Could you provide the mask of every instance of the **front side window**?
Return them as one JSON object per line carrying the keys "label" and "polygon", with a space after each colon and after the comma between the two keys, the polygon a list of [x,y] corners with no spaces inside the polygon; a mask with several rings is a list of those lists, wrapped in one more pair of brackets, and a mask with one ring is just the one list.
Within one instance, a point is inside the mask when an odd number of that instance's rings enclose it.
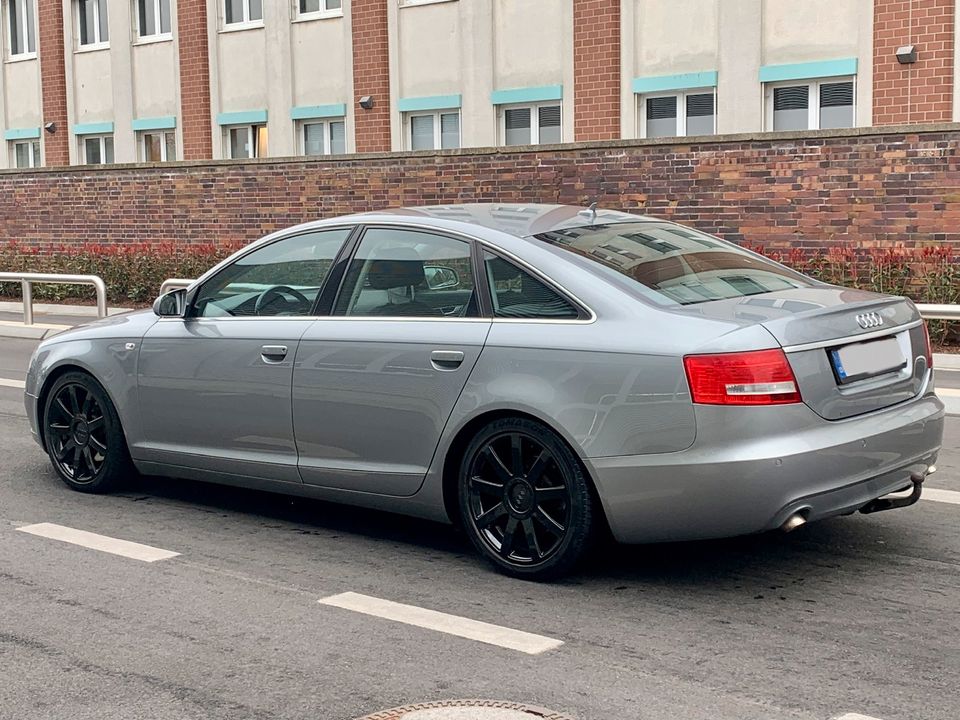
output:
{"label": "front side window", "polygon": [[409,149],[414,150],[425,150],[452,149],[460,147],[460,111],[449,111],[447,112],[420,113],[408,115],[409,134]]}
{"label": "front side window", "polygon": [[301,124],[301,137],[303,154],[308,156],[329,155],[338,155],[346,153],[345,138],[345,124],[343,120],[332,120],[328,121],[309,121]]}
{"label": "front side window", "polygon": [[452,318],[477,317],[479,310],[471,261],[471,248],[468,242],[439,235],[412,230],[388,228],[374,228],[366,231],[348,270],[337,302],[336,313],[341,315],[387,317]]}
{"label": "front side window", "polygon": [[484,263],[495,317],[510,318],[573,319],[579,318],[579,310],[567,300],[540,280],[512,263],[488,251],[484,251]]}
{"label": "front side window", "polygon": [[225,139],[229,158],[236,159],[258,158],[267,156],[268,144],[268,135],[266,125],[235,126],[227,129]]}
{"label": "front side window", "polygon": [[109,41],[108,25],[107,0],[77,0],[76,4],[77,10],[77,35],[79,46],[86,47],[104,45]]}
{"label": "front side window", "polygon": [[146,162],[170,162],[176,160],[176,132],[172,131],[157,131],[141,132],[140,137],[140,143],[142,150],[142,159]]}
{"label": "front side window", "polygon": [[675,304],[686,305],[789,289],[812,287],[808,278],[723,240],[689,228],[669,223],[639,221],[596,225],[552,231],[535,236],[540,240],[571,253],[619,286],[665,305]]}
{"label": "front side window", "polygon": [[855,125],[854,100],[854,81],[850,80],[820,80],[797,83],[770,85],[766,88],[767,130],[780,131],[790,131],[814,129],[849,128]]}
{"label": "front side window", "polygon": [[298,17],[305,17],[327,15],[342,14],[342,0],[298,0]]}
{"label": "front side window", "polygon": [[193,302],[191,315],[201,317],[309,316],[333,262],[350,233],[351,229],[334,229],[301,234],[272,243],[240,257],[204,283]]}
{"label": "front side window", "polygon": [[114,163],[114,147],[112,134],[103,136],[85,136],[80,139],[80,152],[83,164],[93,165],[110,164]]}
{"label": "front side window", "polygon": [[39,167],[41,166],[41,153],[39,140],[12,142],[12,146],[13,166],[19,169],[25,169]]}
{"label": "front side window", "polygon": [[262,0],[225,0],[224,20],[226,25],[237,25],[241,24],[262,23],[263,17],[263,4]]}
{"label": "front side window", "polygon": [[562,138],[561,127],[561,106],[557,104],[546,104],[542,105],[507,107],[503,109],[502,131],[501,135],[504,145],[530,145],[554,143],[560,143]]}
{"label": "front side window", "polygon": [[171,13],[170,0],[135,0],[138,38],[145,39],[165,38],[171,35]]}
{"label": "front side window", "polygon": [[713,90],[707,91],[695,91],[658,96],[645,96],[640,99],[641,137],[651,138],[696,135],[710,135],[715,133],[715,98]]}
{"label": "front side window", "polygon": [[7,0],[6,4],[7,12],[7,23],[9,42],[9,53],[11,57],[36,55],[35,14],[35,0]]}

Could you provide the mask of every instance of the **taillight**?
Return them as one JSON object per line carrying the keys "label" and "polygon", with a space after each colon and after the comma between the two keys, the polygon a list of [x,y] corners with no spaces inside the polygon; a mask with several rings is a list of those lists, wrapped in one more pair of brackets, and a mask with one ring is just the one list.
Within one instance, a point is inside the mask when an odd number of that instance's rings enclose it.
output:
{"label": "taillight", "polygon": [[929,333],[927,322],[923,321],[923,326],[925,341],[925,351],[924,353],[928,369],[933,367],[933,359],[932,346]]}
{"label": "taillight", "polygon": [[795,377],[784,352],[780,349],[705,355],[692,355],[684,357],[684,364],[692,396],[693,402],[701,404],[728,405],[765,405],[799,403],[801,399]]}

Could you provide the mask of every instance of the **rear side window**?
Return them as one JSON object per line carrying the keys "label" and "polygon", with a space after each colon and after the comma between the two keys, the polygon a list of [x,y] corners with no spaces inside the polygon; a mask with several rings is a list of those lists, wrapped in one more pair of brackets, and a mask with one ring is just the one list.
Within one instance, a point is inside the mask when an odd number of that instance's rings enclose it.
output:
{"label": "rear side window", "polygon": [[485,269],[490,288],[495,317],[510,318],[574,319],[579,318],[579,312],[576,307],[538,279],[506,260],[489,252],[484,252]]}
{"label": "rear side window", "polygon": [[648,222],[600,224],[554,231],[537,235],[538,239],[582,257],[602,268],[615,281],[664,303],[687,305],[721,299],[741,297],[791,289],[812,287],[814,283],[806,277],[715,237],[679,225]]}

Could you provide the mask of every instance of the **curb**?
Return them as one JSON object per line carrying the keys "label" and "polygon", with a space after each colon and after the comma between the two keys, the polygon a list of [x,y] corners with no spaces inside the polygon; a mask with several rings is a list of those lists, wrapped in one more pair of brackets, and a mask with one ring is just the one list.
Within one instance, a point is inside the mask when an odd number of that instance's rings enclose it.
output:
{"label": "curb", "polygon": [[935,370],[937,368],[954,369],[960,370],[960,354],[948,353],[935,353],[933,359],[933,366]]}
{"label": "curb", "polygon": [[[49,303],[33,303],[34,315],[52,315],[86,317],[96,318],[96,305],[73,305]],[[23,314],[23,302],[15,301],[0,301],[0,313],[10,313]],[[107,307],[107,315],[110,316],[130,311],[135,308],[117,307]]]}
{"label": "curb", "polygon": [[39,340],[71,328],[73,326],[38,323],[29,326],[16,322],[0,321],[0,337],[19,339],[34,339]]}

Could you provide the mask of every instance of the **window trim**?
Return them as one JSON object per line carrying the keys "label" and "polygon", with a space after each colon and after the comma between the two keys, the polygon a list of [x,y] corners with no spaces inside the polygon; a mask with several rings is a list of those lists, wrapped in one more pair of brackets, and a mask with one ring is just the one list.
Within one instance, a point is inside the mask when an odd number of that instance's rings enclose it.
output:
{"label": "window trim", "polygon": [[461,149],[463,145],[462,140],[462,114],[460,108],[448,108],[444,109],[405,112],[403,120],[405,144],[405,149],[413,152],[412,121],[414,117],[433,117],[433,146],[430,150],[425,149],[420,151],[442,151],[442,134],[441,115],[456,114],[458,118],[458,128],[457,147],[448,149]]}
{"label": "window trim", "polygon": [[521,109],[529,109],[531,118],[531,138],[530,145],[540,145],[540,132],[539,109],[543,107],[558,107],[560,111],[560,143],[562,143],[565,127],[563,105],[561,99],[531,103],[515,103],[498,105],[498,124],[499,128],[498,147],[520,147],[524,145],[507,145],[506,140],[506,114],[508,110]]}
{"label": "window trim", "polygon": [[[763,83],[764,103],[764,120],[763,127],[766,132],[774,132],[774,90],[778,88],[808,86],[808,126],[805,130],[820,130],[820,89],[822,85],[851,82],[853,94],[852,103],[852,111],[853,115],[851,128],[857,127],[858,115],[857,111],[858,93],[857,75],[846,75],[771,82]],[[802,132],[793,130],[784,130],[779,132]]]}
{"label": "window trim", "polygon": [[[105,140],[109,137],[112,141],[114,137],[113,133],[94,133],[90,134],[78,135],[79,151],[80,159],[82,160],[81,165],[100,166],[116,164],[115,157],[113,161],[109,162],[105,162]],[[86,142],[93,139],[99,140],[101,160],[103,160],[99,163],[93,163],[89,162],[86,154]]]}
{"label": "window trim", "polygon": [[[690,137],[687,133],[687,96],[709,94],[713,95],[713,105],[714,109],[712,134],[717,134],[717,87],[703,87],[678,90],[637,94],[637,111],[638,115],[637,132],[638,139],[665,140],[673,137],[677,138]],[[647,100],[666,97],[677,97],[676,136],[665,136],[649,137],[647,129]]]}
{"label": "window trim", "polygon": [[[97,38],[96,42],[90,43],[83,43],[80,26],[81,18],[81,4],[82,0],[76,0],[72,3],[74,10],[75,46],[74,52],[89,52],[107,49],[110,47],[109,36],[107,40],[100,39],[100,10],[101,4],[99,1],[94,3],[94,24],[95,34]],[[107,12],[107,22],[109,23],[109,9]],[[108,26],[108,37],[109,35],[109,25]],[[103,7],[107,7],[106,2]]]}
{"label": "window trim", "polygon": [[163,0],[147,0],[147,2],[152,2],[154,6],[157,32],[152,34],[144,35],[140,35],[140,17],[139,0],[131,0],[134,7],[132,17],[134,24],[134,34],[133,45],[148,44],[158,42],[172,41],[173,37],[173,13],[172,2],[168,2],[168,12],[170,16],[171,31],[165,33],[161,31],[161,26],[160,19],[161,15],[160,8]]}
{"label": "window trim", "polygon": [[227,3],[230,0],[220,0],[219,4],[221,12],[221,32],[228,32],[260,28],[264,28],[264,21],[263,17],[256,19],[250,19],[250,4],[251,0],[241,0],[243,12],[243,21],[227,22]]}
{"label": "window trim", "polygon": [[[19,170],[28,170],[42,167],[42,156],[43,150],[40,138],[31,138],[29,139],[13,140],[9,141],[9,168]],[[20,167],[17,165],[16,150],[18,145],[28,145],[31,164],[26,167]],[[36,146],[36,152],[33,150]]]}
{"label": "window trim", "polygon": [[[7,47],[7,54],[6,58],[8,62],[15,62],[34,59],[38,58],[37,46],[38,40],[37,5],[35,0],[24,0],[24,11],[22,15],[22,29],[25,33],[26,45],[26,50],[18,53],[13,53],[13,28],[10,18],[10,6],[18,0],[5,0],[6,12],[2,14],[2,25],[6,27],[5,39]],[[29,17],[25,10],[28,3],[32,5],[34,19],[33,28],[29,22]],[[30,34],[32,30],[34,50],[30,52]]]}
{"label": "window trim", "polygon": [[[330,127],[332,123],[342,123],[344,126],[344,154],[347,154],[346,143],[346,118],[341,116],[340,117],[320,118],[310,118],[297,121],[297,137],[299,154],[304,157],[324,157],[334,155],[332,151],[332,140]],[[323,152],[319,155],[308,155],[306,151],[306,125],[324,125],[323,136]]]}
{"label": "window trim", "polygon": [[300,12],[300,0],[293,0],[295,1],[293,22],[303,22],[313,20],[344,17],[343,4],[344,0],[341,0],[340,7],[331,9],[325,8],[330,0],[320,0],[322,8],[318,11],[304,12]]}

